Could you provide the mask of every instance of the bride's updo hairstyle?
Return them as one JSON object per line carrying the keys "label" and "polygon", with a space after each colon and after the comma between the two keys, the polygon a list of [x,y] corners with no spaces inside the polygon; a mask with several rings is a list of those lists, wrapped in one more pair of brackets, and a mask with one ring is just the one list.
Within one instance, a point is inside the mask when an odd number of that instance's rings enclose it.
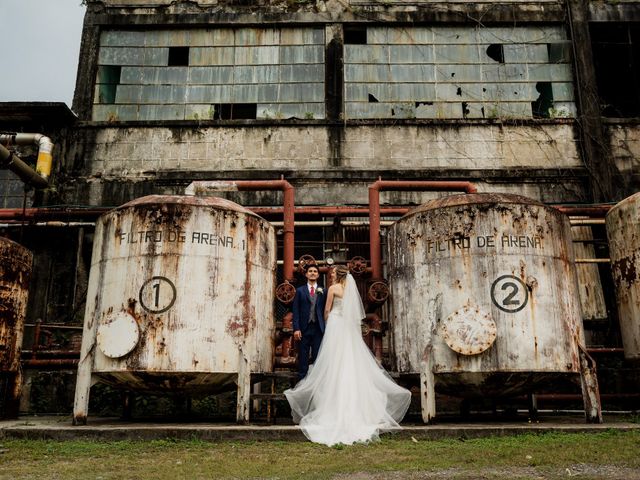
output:
{"label": "bride's updo hairstyle", "polygon": [[334,268],[334,270],[336,274],[336,281],[343,285],[343,287],[345,286],[347,275],[349,272],[349,268],[343,265],[339,265]]}

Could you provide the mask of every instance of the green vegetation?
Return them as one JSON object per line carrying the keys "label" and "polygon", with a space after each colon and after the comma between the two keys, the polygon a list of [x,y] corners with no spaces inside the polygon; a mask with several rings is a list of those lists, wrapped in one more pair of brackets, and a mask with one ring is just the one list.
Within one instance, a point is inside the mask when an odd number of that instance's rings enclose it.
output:
{"label": "green vegetation", "polygon": [[357,479],[422,478],[434,473],[439,478],[565,478],[576,474],[581,478],[640,478],[640,432],[606,431],[598,434],[552,434],[434,441],[396,439],[388,435],[379,443],[348,447],[330,448],[305,442],[256,442],[150,441],[95,442],[85,441],[54,442],[50,441],[0,440],[0,479],[94,479],[259,478],[296,479],[347,478],[356,473]]}

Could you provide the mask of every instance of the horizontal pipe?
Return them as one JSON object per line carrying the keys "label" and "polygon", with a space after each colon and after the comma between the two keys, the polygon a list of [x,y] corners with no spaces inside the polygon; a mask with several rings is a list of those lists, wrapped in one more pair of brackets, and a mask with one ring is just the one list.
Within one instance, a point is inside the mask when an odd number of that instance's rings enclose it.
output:
{"label": "horizontal pipe", "polygon": [[[318,206],[312,207],[295,207],[295,215],[334,216],[369,216],[369,207],[363,207],[327,206],[322,207]],[[412,209],[409,207],[381,207],[380,212],[385,216],[401,216],[409,212]],[[282,207],[246,207],[258,215],[274,215],[282,213]]]}
{"label": "horizontal pipe", "polygon": [[77,367],[80,359],[30,359],[21,361],[22,367]]}
{"label": "horizontal pipe", "polygon": [[372,276],[374,281],[382,278],[381,244],[380,237],[381,206],[380,205],[380,191],[386,190],[403,191],[462,191],[466,193],[477,193],[477,189],[474,184],[468,181],[387,181],[379,179],[368,187],[369,209],[369,217],[370,257],[372,269]]}
{"label": "horizontal pipe", "polygon": [[40,219],[47,218],[52,218],[58,220],[65,217],[96,218],[112,209],[111,207],[95,208],[33,208],[21,209],[17,208],[11,209],[0,209],[0,220],[7,220]]}
{"label": "horizontal pipe", "polygon": [[[26,226],[33,227],[53,227],[57,228],[64,227],[94,227],[96,222],[73,222],[51,221],[46,222],[42,222],[30,223]],[[20,221],[14,221],[11,223],[0,223],[0,228],[23,227],[26,225]]]}
{"label": "horizontal pipe", "polygon": [[578,216],[601,217],[605,217],[607,213],[614,205],[595,205],[586,207],[578,206],[573,206],[551,205],[555,208],[569,216]]}
{"label": "horizontal pipe", "polygon": [[79,325],[58,324],[38,322],[37,324],[27,323],[24,324],[25,327],[34,327],[38,326],[39,328],[48,329],[65,329],[81,331],[83,330],[83,326]]}
{"label": "horizontal pipe", "polygon": [[604,218],[582,219],[578,219],[570,218],[570,223],[572,226],[591,225],[605,225],[606,223]]}
{"label": "horizontal pipe", "polygon": [[24,182],[37,188],[44,188],[48,186],[48,182],[16,155],[0,144],[0,167],[3,168],[8,169],[14,173]]}
{"label": "horizontal pipe", "polygon": [[189,195],[205,195],[210,192],[225,191],[246,191],[279,190],[283,192],[283,224],[284,234],[283,257],[284,263],[283,274],[286,281],[294,281],[294,243],[295,239],[294,232],[295,225],[294,221],[295,215],[295,188],[282,176],[279,180],[257,180],[235,181],[196,181],[191,183],[184,192]]}
{"label": "horizontal pipe", "polygon": [[576,258],[574,263],[591,264],[606,263],[610,263],[610,259],[608,258]]}
{"label": "horizontal pipe", "polygon": [[624,348],[612,347],[591,347],[593,348],[588,348],[586,349],[588,353],[624,353]]}
{"label": "horizontal pipe", "polygon": [[[336,223],[332,221],[296,221],[294,225],[301,227],[335,227]],[[368,220],[364,220],[362,221],[340,221],[339,226],[349,227],[366,226],[370,225]],[[390,226],[394,224],[394,221],[380,221],[381,226]],[[279,221],[273,221],[269,222],[275,227],[283,226],[283,222]],[[328,243],[342,243],[340,242],[325,242]]]}

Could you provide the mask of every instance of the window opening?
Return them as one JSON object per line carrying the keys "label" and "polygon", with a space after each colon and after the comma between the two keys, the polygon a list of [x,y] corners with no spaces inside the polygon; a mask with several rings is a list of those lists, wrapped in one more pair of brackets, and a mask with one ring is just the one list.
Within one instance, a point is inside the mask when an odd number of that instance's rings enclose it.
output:
{"label": "window opening", "polygon": [[595,23],[590,25],[592,48],[596,78],[601,114],[606,117],[635,117],[640,115],[640,23]]}
{"label": "window opening", "polygon": [[98,81],[99,86],[98,91],[98,103],[103,104],[113,104],[115,103],[117,88],[120,82],[121,70],[122,66],[107,65],[99,66]]}
{"label": "window opening", "polygon": [[549,118],[550,114],[549,109],[553,107],[553,91],[551,82],[536,82],[536,91],[540,93],[539,97],[533,102],[531,102],[532,112],[534,118]]}
{"label": "window opening", "polygon": [[344,26],[344,44],[367,44],[367,31],[366,27],[354,26]]}
{"label": "window opening", "polygon": [[253,103],[228,103],[226,104],[219,104],[213,105],[214,111],[214,120],[226,120],[249,119],[257,119],[257,104]]}
{"label": "window opening", "polygon": [[168,66],[189,66],[189,47],[169,47]]}
{"label": "window opening", "polygon": [[501,63],[505,63],[504,58],[504,50],[503,45],[499,44],[492,44],[487,47],[486,53],[489,57],[497,62]]}

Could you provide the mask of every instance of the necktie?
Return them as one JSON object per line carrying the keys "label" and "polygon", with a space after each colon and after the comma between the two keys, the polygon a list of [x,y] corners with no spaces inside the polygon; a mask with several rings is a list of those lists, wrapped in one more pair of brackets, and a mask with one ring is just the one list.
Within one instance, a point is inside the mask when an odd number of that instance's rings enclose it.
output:
{"label": "necktie", "polygon": [[310,295],[313,297],[315,294],[315,290],[313,284],[310,288]]}

